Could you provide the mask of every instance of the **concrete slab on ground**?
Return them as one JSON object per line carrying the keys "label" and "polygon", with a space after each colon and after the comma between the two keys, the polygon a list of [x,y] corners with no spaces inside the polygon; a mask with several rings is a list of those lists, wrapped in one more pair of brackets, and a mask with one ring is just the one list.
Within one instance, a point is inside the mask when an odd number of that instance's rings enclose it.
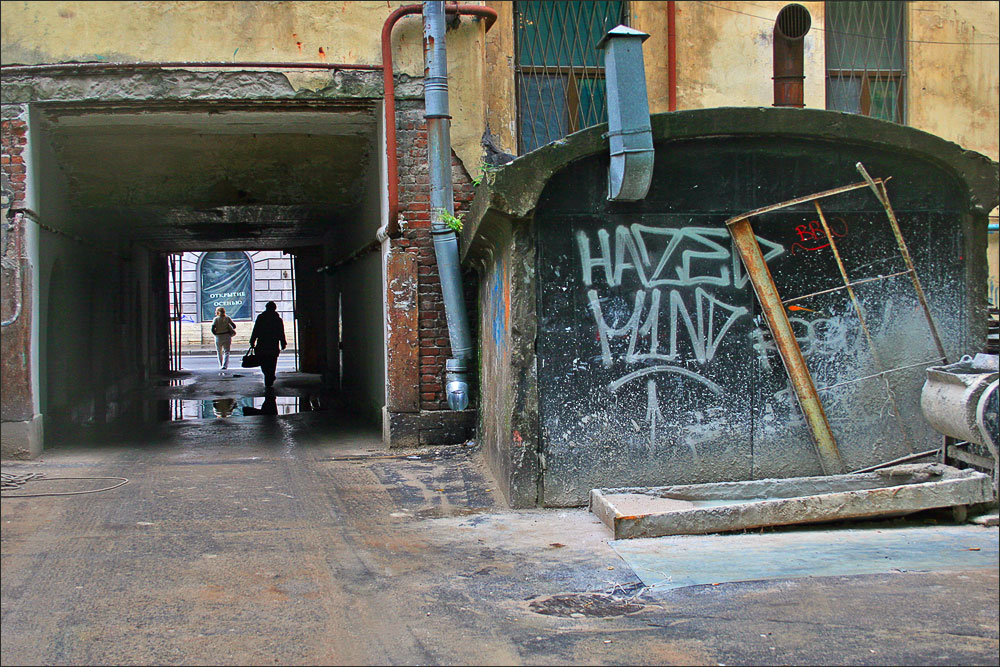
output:
{"label": "concrete slab on ground", "polygon": [[613,541],[609,543],[646,586],[663,589],[746,581],[904,572],[930,572],[979,569],[996,570],[1000,564],[997,529],[941,525],[912,527],[866,527],[827,529],[800,529],[758,534],[687,535]]}
{"label": "concrete slab on ground", "polygon": [[615,538],[636,538],[686,534],[704,534],[771,526],[802,524],[867,517],[899,515],[927,509],[984,504],[995,500],[991,477],[972,469],[962,470],[939,463],[896,465],[871,472],[781,479],[769,479],[639,488],[593,489],[590,495],[590,509],[612,530]]}

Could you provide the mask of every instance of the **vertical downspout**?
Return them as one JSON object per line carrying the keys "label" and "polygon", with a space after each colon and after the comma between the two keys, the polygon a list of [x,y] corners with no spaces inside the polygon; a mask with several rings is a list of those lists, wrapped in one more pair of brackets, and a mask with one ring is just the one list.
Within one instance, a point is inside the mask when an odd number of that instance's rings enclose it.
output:
{"label": "vertical downspout", "polygon": [[[406,15],[422,13],[422,6],[414,4],[399,7],[386,18],[381,33],[381,47],[384,96],[384,127],[386,146],[388,215],[385,223],[376,233],[377,241],[381,243],[390,237],[394,238],[400,236],[398,182],[398,157],[396,133],[395,99],[394,78],[391,42],[392,31],[397,22]],[[489,31],[497,19],[497,12],[491,8],[475,5],[453,5],[446,7],[446,12],[472,16],[485,20],[485,32]]]}
{"label": "vertical downspout", "polygon": [[423,12],[425,64],[424,90],[425,94],[425,116],[427,125],[431,220],[431,228],[453,357],[446,361],[445,391],[449,407],[453,410],[463,410],[468,406],[469,394],[467,375],[472,348],[462,285],[457,234],[444,220],[444,214],[454,215],[454,203],[451,162],[450,123],[446,50],[445,2],[441,1],[424,2]]}

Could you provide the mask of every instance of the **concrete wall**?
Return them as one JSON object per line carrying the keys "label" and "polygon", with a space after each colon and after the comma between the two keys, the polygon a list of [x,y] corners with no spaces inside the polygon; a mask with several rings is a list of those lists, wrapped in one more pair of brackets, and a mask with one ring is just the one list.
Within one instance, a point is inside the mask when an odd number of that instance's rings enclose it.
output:
{"label": "concrete wall", "polygon": [[[334,274],[325,278],[334,291],[333,300],[339,300],[343,326],[342,351],[343,359],[341,395],[344,400],[357,408],[363,417],[374,424],[381,424],[381,410],[385,403],[385,374],[382,264],[380,253],[371,251],[336,269]],[[360,218],[343,225],[336,233],[336,243],[329,246],[327,250],[329,261],[335,261],[371,243],[383,221],[381,174],[379,169],[368,169],[369,176],[365,185],[364,202]],[[366,159],[378,162],[373,149]],[[337,324],[335,319],[331,324],[333,334]]]}
{"label": "concrete wall", "polygon": [[[485,84],[484,91],[484,106],[485,122],[501,147],[510,153],[516,153],[518,133],[517,129],[514,42],[514,4],[508,1],[492,1],[485,4],[498,12],[498,19],[487,36],[485,58],[483,63]],[[477,172],[470,170],[476,176]]]}
{"label": "concrete wall", "polygon": [[1000,96],[1000,65],[998,61],[998,23],[1000,19],[1000,2],[940,2],[919,1],[908,3],[908,91],[907,100],[909,125],[932,133],[997,160],[1000,155],[1000,111],[997,101]]}
{"label": "concrete wall", "polygon": [[82,238],[73,231],[87,224],[84,214],[71,206],[66,182],[42,123],[36,121],[31,154],[31,201],[35,204],[38,245],[31,250],[36,268],[33,288],[38,291],[32,319],[38,323],[32,348],[37,361],[35,400],[46,422],[101,423],[120,417],[122,395],[155,370],[156,357],[150,354],[149,328],[156,320],[148,314],[157,307],[152,302],[149,250]]}
{"label": "concrete wall", "polygon": [[[775,18],[787,2],[766,1],[717,3],[676,2],[677,106],[678,110],[728,106],[771,106],[773,101],[773,80],[772,37]],[[651,113],[668,111],[667,15],[666,2],[638,2],[631,4],[635,27],[652,35],[644,44],[644,57],[647,67],[647,86]],[[825,44],[823,30],[824,2],[799,2],[810,12],[813,27],[804,38],[804,100],[807,107],[825,108]]]}
{"label": "concrete wall", "polygon": [[[650,195],[636,203],[606,201],[607,158],[597,127],[514,163],[476,196],[465,257],[481,271],[482,431],[487,458],[512,504],[581,505],[596,486],[638,486],[819,474],[821,463],[724,222],[727,218],[771,204],[857,181],[858,159],[876,176],[892,176],[889,192],[949,358],[980,351],[987,324],[980,305],[986,285],[986,266],[971,257],[986,244],[986,210],[997,202],[997,164],[933,136],[889,123],[822,111],[797,110],[712,109],[653,116],[657,158]],[[872,353],[842,284],[813,209],[801,206],[754,218],[753,227],[783,299],[821,292],[789,308],[788,316],[815,382],[839,447],[843,470],[855,469],[935,446],[941,437],[921,419],[919,400],[924,368],[939,356],[908,280],[896,278],[855,288],[876,346]],[[904,268],[883,210],[867,188],[822,201],[852,280],[888,274]],[[537,376],[535,403],[523,386]],[[506,277],[519,271],[527,278],[521,285]],[[875,374],[895,368],[887,383]],[[537,409],[537,427],[523,423]]]}
{"label": "concrete wall", "polygon": [[[386,15],[405,2],[6,2],[2,2],[2,55],[4,64],[70,61],[282,61],[380,63],[379,33]],[[909,91],[907,103],[909,123],[996,158],[997,142],[997,46],[966,46],[960,42],[997,42],[997,2],[907,2]],[[723,106],[770,106],[772,99],[771,38],[774,19],[786,2],[676,3],[678,109]],[[465,18],[460,29],[448,31],[455,152],[470,173],[476,174],[480,156],[479,139],[486,121],[505,147],[514,147],[513,5],[508,2],[486,2],[499,12],[499,19],[486,39],[480,22]],[[636,2],[631,4],[632,25],[651,34],[644,48],[651,111],[667,111],[666,2]],[[802,2],[811,14],[813,27],[805,39],[805,104],[819,109],[825,106],[824,2]],[[422,72],[420,18],[403,18],[393,33],[395,72],[418,78]],[[325,74],[307,71],[286,74],[293,89],[316,89],[328,82]]]}

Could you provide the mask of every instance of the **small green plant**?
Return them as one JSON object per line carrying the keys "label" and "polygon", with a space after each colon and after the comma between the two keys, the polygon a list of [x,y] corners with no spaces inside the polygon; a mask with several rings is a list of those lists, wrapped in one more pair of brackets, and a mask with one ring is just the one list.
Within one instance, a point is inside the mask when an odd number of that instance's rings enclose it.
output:
{"label": "small green plant", "polygon": [[451,229],[457,233],[461,233],[464,227],[463,223],[462,216],[456,216],[444,209],[439,209],[437,212],[442,222],[443,222]]}
{"label": "small green plant", "polygon": [[473,178],[472,181],[473,185],[479,187],[484,181],[491,186],[495,180],[496,171],[498,172],[500,168],[484,161],[482,161],[480,165],[479,175]]}

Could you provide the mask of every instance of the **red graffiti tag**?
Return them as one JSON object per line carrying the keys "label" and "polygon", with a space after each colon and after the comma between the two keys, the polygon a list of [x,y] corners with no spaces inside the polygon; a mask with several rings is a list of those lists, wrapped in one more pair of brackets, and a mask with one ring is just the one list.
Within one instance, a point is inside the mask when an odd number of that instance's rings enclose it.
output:
{"label": "red graffiti tag", "polygon": [[[796,225],[795,232],[799,238],[799,242],[793,243],[790,249],[793,255],[797,250],[810,251],[819,250],[830,246],[829,240],[823,227],[819,220],[811,220],[808,224]],[[842,218],[833,218],[830,222],[830,232],[833,238],[842,238],[847,235],[848,229],[846,221]],[[812,245],[820,241],[820,245]]]}

